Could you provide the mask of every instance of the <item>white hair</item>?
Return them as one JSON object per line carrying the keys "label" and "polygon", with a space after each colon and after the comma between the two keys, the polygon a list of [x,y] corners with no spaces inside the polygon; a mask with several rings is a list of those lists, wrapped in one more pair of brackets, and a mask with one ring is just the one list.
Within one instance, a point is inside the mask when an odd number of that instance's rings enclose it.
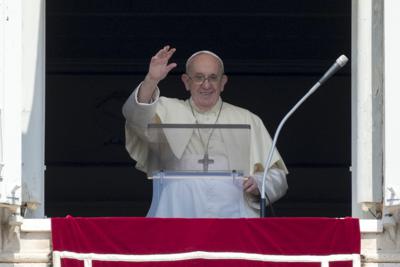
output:
{"label": "white hair", "polygon": [[221,58],[216,54],[210,51],[206,50],[203,50],[196,52],[189,57],[186,62],[186,71],[187,73],[192,60],[197,56],[203,54],[211,55],[212,56],[217,59],[221,67],[222,73],[224,73],[224,64]]}

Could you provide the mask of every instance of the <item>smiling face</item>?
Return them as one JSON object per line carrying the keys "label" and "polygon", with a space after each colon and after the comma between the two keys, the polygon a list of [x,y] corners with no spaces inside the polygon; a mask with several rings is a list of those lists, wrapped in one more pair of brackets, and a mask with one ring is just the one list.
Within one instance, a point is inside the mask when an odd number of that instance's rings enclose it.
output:
{"label": "smiling face", "polygon": [[221,93],[222,92],[227,81],[227,76],[223,74],[223,69],[219,60],[213,55],[205,53],[200,53],[191,59],[187,67],[187,73],[182,75],[182,80],[187,90],[190,91],[193,102],[201,111],[206,111],[211,109],[217,102]]}

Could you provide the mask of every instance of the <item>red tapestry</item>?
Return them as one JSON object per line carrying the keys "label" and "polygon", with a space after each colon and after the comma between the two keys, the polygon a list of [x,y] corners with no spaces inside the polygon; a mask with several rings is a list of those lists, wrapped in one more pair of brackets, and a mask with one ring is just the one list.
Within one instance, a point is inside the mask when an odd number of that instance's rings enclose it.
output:
{"label": "red tapestry", "polygon": [[[52,218],[52,237],[54,256],[61,252],[68,258],[74,259],[61,259],[61,267],[84,267],[84,261],[75,258],[83,257],[80,253],[94,253],[85,255],[90,258],[93,267],[129,267],[166,266],[170,267],[193,266],[266,266],[293,267],[304,266],[308,267],[321,266],[319,262],[309,262],[305,257],[317,259],[321,256],[328,256],[336,260],[344,255],[360,256],[360,232],[358,219],[348,218],[341,219],[321,218],[211,219],[117,218]],[[352,266],[352,262],[347,259],[328,263],[332,267]],[[124,260],[115,259],[121,256],[126,256]],[[282,259],[290,262],[274,262]]]}

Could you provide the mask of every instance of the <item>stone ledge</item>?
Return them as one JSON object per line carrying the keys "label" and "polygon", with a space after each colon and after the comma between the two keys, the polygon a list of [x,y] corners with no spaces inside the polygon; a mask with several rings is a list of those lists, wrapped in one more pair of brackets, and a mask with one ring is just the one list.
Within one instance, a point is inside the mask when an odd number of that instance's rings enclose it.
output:
{"label": "stone ledge", "polygon": [[391,253],[378,253],[380,254],[374,253],[368,253],[368,255],[363,254],[361,255],[362,259],[362,262],[367,263],[395,263],[399,264],[400,262],[400,253],[398,252],[395,252]]}
{"label": "stone ledge", "polygon": [[[21,231],[24,232],[50,232],[51,230],[51,221],[48,217],[44,219],[25,219],[23,220],[23,224],[21,226]],[[360,222],[360,231],[363,233],[382,233],[383,231],[382,221],[381,220],[369,219],[361,219]]]}
{"label": "stone ledge", "polygon": [[0,263],[50,263],[50,259],[51,259],[50,253],[0,253]]}
{"label": "stone ledge", "polygon": [[1,263],[0,261],[0,267],[51,267],[51,264],[49,263]]}
{"label": "stone ledge", "polygon": [[383,231],[383,227],[382,222],[381,220],[371,219],[361,219],[359,220],[360,224],[360,230],[362,234],[369,233],[382,233]]}
{"label": "stone ledge", "polygon": [[48,218],[44,218],[46,219],[24,219],[22,224],[21,227],[21,232],[51,232],[51,220]]}

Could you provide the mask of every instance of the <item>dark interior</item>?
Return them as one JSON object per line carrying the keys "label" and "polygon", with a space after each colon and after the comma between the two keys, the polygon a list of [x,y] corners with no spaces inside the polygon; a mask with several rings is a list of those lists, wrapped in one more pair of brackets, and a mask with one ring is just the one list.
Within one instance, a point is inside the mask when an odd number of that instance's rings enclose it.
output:
{"label": "dark interior", "polygon": [[[124,121],[121,111],[121,105],[146,74],[150,57],[167,43],[177,48],[173,61],[179,65],[160,85],[163,96],[188,98],[180,79],[186,58],[195,51],[206,49],[216,52],[223,58],[229,81],[222,96],[225,101],[248,109],[260,116],[272,137],[279,122],[290,109],[311,87],[341,54],[351,55],[351,0],[305,0],[225,1],[98,0],[94,1],[59,0],[46,2],[46,145],[45,216],[145,216],[151,200],[151,182],[146,179],[146,175],[136,170],[124,147]],[[351,174],[349,170],[351,163],[351,73],[349,63],[309,98],[287,122],[278,140],[278,148],[290,172],[288,176],[289,192],[274,205],[276,216],[318,216],[339,217],[351,215]]]}

